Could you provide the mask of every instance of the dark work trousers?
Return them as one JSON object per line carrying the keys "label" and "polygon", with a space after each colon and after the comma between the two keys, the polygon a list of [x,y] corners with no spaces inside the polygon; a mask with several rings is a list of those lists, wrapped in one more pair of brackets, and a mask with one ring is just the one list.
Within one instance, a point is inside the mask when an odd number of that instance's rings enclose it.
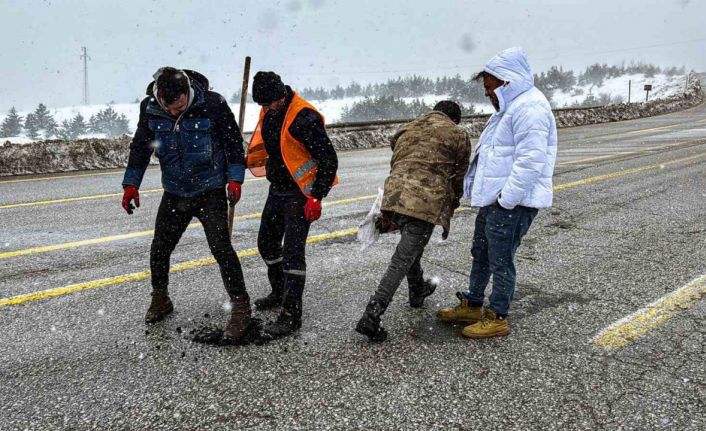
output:
{"label": "dark work trousers", "polygon": [[516,279],[516,270],[514,262],[515,254],[523,238],[528,231],[533,220],[539,211],[535,208],[517,206],[511,210],[505,209],[496,204],[481,208],[476,218],[472,249],[473,260],[470,276],[469,291],[466,296],[471,306],[482,306],[484,301],[484,293],[492,273],[493,279],[493,289],[489,300],[491,309],[499,315],[506,316],[515,291]]}
{"label": "dark work trousers", "polygon": [[150,260],[153,294],[167,294],[169,277],[170,257],[180,239],[193,217],[197,217],[203,226],[209,247],[219,266],[222,278],[227,292],[231,298],[246,294],[244,279],[241,265],[228,236],[227,223],[227,199],[225,190],[219,188],[194,197],[187,198],[164,192],[157,214],[154,238],[152,243]]}
{"label": "dark work trousers", "polygon": [[270,191],[262,215],[258,238],[258,246],[259,252],[268,267],[268,275],[274,295],[283,296],[283,306],[289,309],[301,307],[301,300],[306,278],[306,270],[305,247],[310,225],[306,220],[304,214],[304,206],[307,199],[301,192],[285,192],[281,194]]}
{"label": "dark work trousers", "polygon": [[376,291],[371,299],[387,307],[405,276],[407,277],[409,290],[419,289],[423,287],[423,271],[420,263],[425,248],[433,232],[434,225],[425,221],[406,216],[396,215],[393,219],[400,228],[401,237],[387,269]]}

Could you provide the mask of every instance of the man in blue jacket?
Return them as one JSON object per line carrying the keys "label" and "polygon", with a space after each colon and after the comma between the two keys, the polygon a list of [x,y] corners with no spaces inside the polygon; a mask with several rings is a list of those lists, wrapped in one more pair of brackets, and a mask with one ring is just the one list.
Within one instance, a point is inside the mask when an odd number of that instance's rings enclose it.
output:
{"label": "man in blue jacket", "polygon": [[153,151],[160,162],[164,192],[157,215],[154,237],[151,248],[150,261],[152,284],[152,301],[145,317],[147,324],[159,321],[174,310],[168,294],[170,256],[193,217],[198,218],[203,226],[210,249],[220,267],[222,278],[231,301],[231,314],[224,331],[225,339],[237,341],[244,336],[250,323],[251,309],[240,263],[229,238],[227,227],[227,200],[234,204],[240,199],[245,166],[242,136],[233,114],[224,98],[217,93],[210,91],[207,77],[193,71],[166,67],[158,70],[147,88],[147,97],[141,102],[138,126],[130,146],[130,154],[122,185],[124,189],[122,205],[129,215],[139,203],[139,188]]}

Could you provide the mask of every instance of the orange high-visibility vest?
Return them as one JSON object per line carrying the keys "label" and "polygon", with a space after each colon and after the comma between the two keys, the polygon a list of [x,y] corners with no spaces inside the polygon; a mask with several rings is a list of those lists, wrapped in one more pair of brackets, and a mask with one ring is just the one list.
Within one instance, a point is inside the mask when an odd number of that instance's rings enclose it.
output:
{"label": "orange high-visibility vest", "polygon": [[[309,103],[294,92],[292,100],[287,110],[281,131],[280,146],[283,160],[285,165],[304,195],[310,197],[311,189],[316,178],[318,163],[312,158],[310,153],[302,143],[293,137],[289,131],[291,125],[301,110],[305,108],[311,109],[319,114],[324,122],[324,117]],[[247,148],[247,167],[255,177],[261,177],[266,175],[266,165],[268,157],[261,131],[265,115],[264,107],[260,112],[259,120]],[[333,185],[338,184],[338,177],[336,177]]]}

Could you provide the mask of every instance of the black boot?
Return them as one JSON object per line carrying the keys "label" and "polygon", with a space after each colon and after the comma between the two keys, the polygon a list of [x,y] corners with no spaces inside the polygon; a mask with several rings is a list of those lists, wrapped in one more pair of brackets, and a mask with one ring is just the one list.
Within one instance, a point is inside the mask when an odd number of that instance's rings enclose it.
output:
{"label": "black boot", "polygon": [[431,280],[427,279],[419,286],[409,286],[409,303],[412,308],[420,308],[423,306],[425,298],[433,294],[437,288],[437,284],[433,283]]}
{"label": "black boot", "polygon": [[281,306],[283,300],[284,280],[283,267],[281,262],[279,262],[268,266],[268,277],[272,290],[270,294],[264,297],[255,300],[254,303],[256,309],[261,311],[268,310]]}
{"label": "black boot", "polygon": [[291,334],[301,328],[302,306],[302,299],[305,282],[305,276],[291,274],[287,274],[286,279],[287,291],[282,304],[282,309],[276,321],[268,324],[264,327],[264,332],[274,338],[284,337]]}
{"label": "black boot", "polygon": [[173,305],[167,293],[168,292],[158,292],[156,291],[152,293],[152,298],[150,306],[147,311],[145,317],[145,323],[154,323],[162,320],[174,310]]}
{"label": "black boot", "polygon": [[359,333],[368,337],[370,341],[378,342],[385,341],[387,337],[387,333],[382,326],[380,317],[386,311],[386,306],[380,302],[371,298],[362,317],[358,322],[355,329]]}
{"label": "black boot", "polygon": [[250,325],[251,317],[251,309],[248,294],[241,295],[231,298],[231,313],[225,327],[223,336],[225,340],[231,343],[235,343],[241,340],[246,334]]}

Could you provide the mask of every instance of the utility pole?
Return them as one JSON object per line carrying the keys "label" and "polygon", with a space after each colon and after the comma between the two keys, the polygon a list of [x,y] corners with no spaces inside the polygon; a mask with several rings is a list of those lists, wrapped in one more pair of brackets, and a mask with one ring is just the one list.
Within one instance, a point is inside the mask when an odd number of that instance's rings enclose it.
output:
{"label": "utility pole", "polygon": [[84,83],[83,93],[84,105],[89,105],[89,96],[88,75],[88,71],[87,62],[89,58],[87,54],[87,49],[84,45],[82,48],[82,54],[80,58],[83,59]]}
{"label": "utility pole", "polygon": [[627,103],[630,104],[631,100],[631,80],[629,80],[628,85],[628,99]]}

